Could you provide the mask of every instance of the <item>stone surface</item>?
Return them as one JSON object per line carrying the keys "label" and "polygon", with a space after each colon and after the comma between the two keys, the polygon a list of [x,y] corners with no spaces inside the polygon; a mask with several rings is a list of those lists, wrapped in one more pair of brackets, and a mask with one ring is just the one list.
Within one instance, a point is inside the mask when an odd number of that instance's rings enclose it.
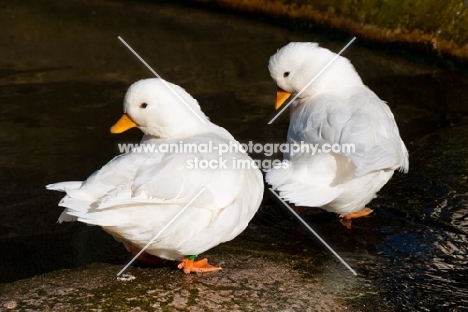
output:
{"label": "stone surface", "polygon": [[[167,311],[342,311],[346,309],[342,303],[343,299],[353,294],[349,285],[333,289],[322,283],[323,275],[311,276],[296,268],[299,263],[306,265],[308,261],[297,256],[291,258],[263,250],[239,251],[228,246],[220,248],[209,254],[211,260],[222,266],[223,270],[217,273],[195,274],[186,275],[172,267],[152,268],[130,268],[126,273],[135,278],[125,281],[118,280],[116,274],[123,266],[98,263],[71,270],[62,270],[7,284],[0,285],[0,302],[5,309],[18,309],[23,311]],[[341,282],[353,284],[351,275],[343,271]]]}

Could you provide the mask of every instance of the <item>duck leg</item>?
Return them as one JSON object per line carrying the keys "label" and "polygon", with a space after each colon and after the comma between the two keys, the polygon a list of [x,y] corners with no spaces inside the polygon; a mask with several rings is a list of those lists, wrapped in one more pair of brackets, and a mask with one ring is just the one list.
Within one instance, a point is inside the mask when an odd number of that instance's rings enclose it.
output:
{"label": "duck leg", "polygon": [[[137,259],[141,262],[150,265],[161,265],[165,260],[145,252],[144,252],[139,255]],[[130,252],[132,256],[138,255],[137,254],[142,250],[132,244],[130,244]]]}
{"label": "duck leg", "polygon": [[188,257],[181,262],[178,266],[179,269],[182,269],[185,274],[189,274],[191,272],[209,272],[221,270],[221,268],[220,267],[216,267],[209,264],[207,258],[204,258],[198,261],[195,261],[196,255],[193,255]]}
{"label": "duck leg", "polygon": [[293,209],[294,209],[294,211],[298,213],[298,214],[311,216],[323,214],[324,213],[322,209],[314,207],[302,206],[297,206],[295,205]]}
{"label": "duck leg", "polygon": [[360,211],[356,212],[347,214],[343,214],[339,216],[340,220],[340,221],[346,228],[351,229],[351,227],[352,219],[367,216],[373,211],[372,209],[365,207]]}

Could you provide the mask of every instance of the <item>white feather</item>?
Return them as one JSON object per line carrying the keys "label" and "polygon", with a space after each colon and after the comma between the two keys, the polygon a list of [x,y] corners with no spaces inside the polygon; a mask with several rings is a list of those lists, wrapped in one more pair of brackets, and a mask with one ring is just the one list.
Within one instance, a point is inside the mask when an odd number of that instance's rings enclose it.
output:
{"label": "white feather", "polygon": [[360,211],[390,179],[394,170],[399,168],[405,172],[409,171],[408,153],[400,135],[392,113],[386,103],[379,99],[370,89],[366,87],[349,61],[341,56],[307,88],[302,90],[312,78],[336,55],[314,43],[290,43],[281,49],[271,57],[269,67],[271,76],[280,88],[293,94],[303,93],[291,104],[291,116],[287,142],[316,144],[322,151],[325,146],[355,147],[352,151],[343,150],[333,153],[284,155],[291,162],[288,168],[276,168],[266,174],[266,181],[279,191],[282,197],[298,205],[319,207],[342,214]]}
{"label": "white feather", "polygon": [[[263,193],[263,181],[261,172],[255,168],[237,169],[233,164],[233,158],[253,161],[248,155],[238,152],[228,152],[219,157],[217,149],[210,153],[195,151],[185,153],[169,152],[140,153],[135,151],[117,156],[83,182],[64,182],[50,185],[46,188],[67,192],[59,205],[66,207],[58,222],[77,220],[87,224],[100,226],[128,247],[128,242],[142,249],[183,207],[185,207],[203,187],[205,190],[146,251],[161,258],[179,260],[185,256],[199,254],[221,243],[232,239],[243,231],[259,207]],[[154,144],[157,148],[182,141],[186,144],[239,144],[226,130],[211,123],[201,111],[197,102],[180,87],[169,84],[205,121],[205,125],[177,99],[158,79],[146,79],[138,82],[131,86],[125,98],[124,109],[145,134],[142,143]],[[189,167],[189,162],[197,159],[225,161],[226,168],[198,169]],[[147,103],[147,107],[143,110],[140,103]]]}

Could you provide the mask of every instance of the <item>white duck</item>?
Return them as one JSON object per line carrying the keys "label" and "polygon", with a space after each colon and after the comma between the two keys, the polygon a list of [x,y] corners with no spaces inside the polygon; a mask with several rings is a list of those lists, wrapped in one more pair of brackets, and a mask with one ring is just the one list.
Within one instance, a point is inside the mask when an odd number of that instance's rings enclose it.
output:
{"label": "white duck", "polygon": [[[314,154],[306,151],[290,154],[286,153],[284,162],[266,174],[266,181],[279,191],[281,197],[299,206],[319,207],[340,215],[343,224],[351,228],[351,219],[367,215],[373,211],[365,206],[389,180],[397,168],[406,173],[409,165],[407,148],[401,139],[391,110],[380,98],[365,85],[348,59],[340,56],[306,88],[306,85],[337,55],[327,49],[321,47],[316,43],[290,43],[279,50],[269,60],[269,71],[278,88],[276,106],[277,110],[291,95],[298,96],[291,104],[290,123],[286,141],[291,144],[315,144],[321,150]],[[334,152],[327,153],[333,146]],[[354,146],[354,150],[344,150]]]}
{"label": "white duck", "polygon": [[[240,145],[228,131],[210,122],[200,109],[198,102],[179,86],[155,78],[138,81],[129,88],[124,99],[124,115],[111,129],[111,133],[119,133],[136,126],[146,134],[142,142],[160,151],[144,153],[137,150],[117,156],[83,182],[64,182],[48,185],[48,189],[66,192],[66,196],[58,204],[66,208],[60,217],[58,222],[78,220],[87,224],[100,226],[135,253],[144,247],[180,211],[204,188],[203,192],[188,207],[145,251],[151,255],[170,260],[183,260],[178,266],[186,273],[193,271],[211,271],[221,269],[209,265],[206,260],[194,261],[195,256],[223,242],[231,240],[243,231],[258,209],[263,195],[263,178],[260,170],[255,168],[237,169],[232,159],[252,160],[248,155],[234,149],[219,156],[218,150],[207,151],[208,143],[215,147],[225,144],[236,146]],[[188,147],[185,152],[175,152],[175,145]],[[209,161],[212,168],[203,169]],[[168,148],[172,142],[173,150]]]}

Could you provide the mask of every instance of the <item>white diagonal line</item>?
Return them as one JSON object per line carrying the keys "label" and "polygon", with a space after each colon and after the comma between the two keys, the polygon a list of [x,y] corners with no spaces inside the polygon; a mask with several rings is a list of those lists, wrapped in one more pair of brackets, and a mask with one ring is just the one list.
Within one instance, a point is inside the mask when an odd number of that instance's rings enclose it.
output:
{"label": "white diagonal line", "polygon": [[176,214],[152,239],[146,244],[144,248],[140,250],[140,252],[136,254],[132,260],[116,275],[119,276],[138,258],[155,240],[173,223],[189,206],[190,206],[196,198],[198,198],[203,191],[207,188],[203,188],[199,193]]}
{"label": "white diagonal line", "polygon": [[350,267],[346,261],[345,261],[319,236],[302,218],[280,197],[278,195],[272,188],[269,188],[270,191],[285,205],[300,222],[313,234],[334,254],[354,275],[357,275],[356,271]]}
{"label": "white diagonal line", "polygon": [[298,93],[285,105],[282,108],[267,124],[271,124],[274,120],[278,118],[280,114],[284,112],[290,105],[293,101],[299,97],[303,91],[319,77],[336,59],[350,46],[352,42],[356,40],[356,37],[353,37],[350,42],[335,55],[319,72],[301,89],[299,93]]}
{"label": "white diagonal line", "polygon": [[207,124],[205,120],[188,105],[174,90],[169,86],[165,80],[161,78],[161,76],[148,65],[127,43],[119,36],[118,35],[118,39],[136,56],[153,74],[158,77],[169,90],[187,107],[202,123]]}

